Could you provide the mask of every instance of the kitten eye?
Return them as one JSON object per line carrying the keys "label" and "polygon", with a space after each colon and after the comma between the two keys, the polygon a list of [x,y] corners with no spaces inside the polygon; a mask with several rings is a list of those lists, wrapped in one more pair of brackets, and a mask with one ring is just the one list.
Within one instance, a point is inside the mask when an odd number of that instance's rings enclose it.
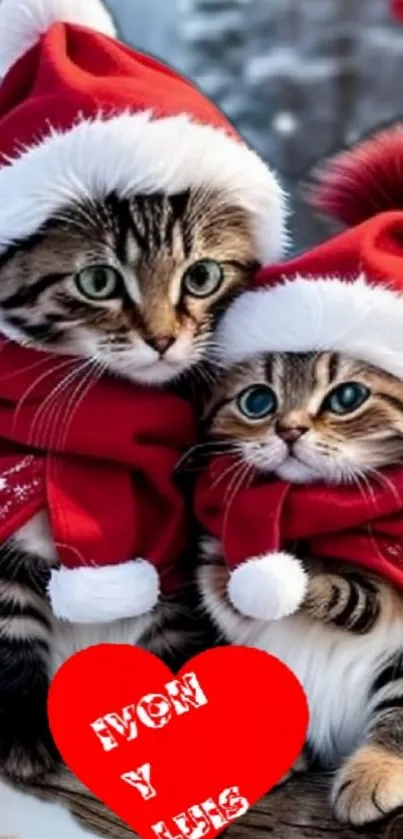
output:
{"label": "kitten eye", "polygon": [[105,265],[94,265],[84,269],[76,275],[75,282],[80,293],[92,300],[108,300],[116,298],[120,296],[122,287],[122,278],[119,272],[111,266]]}
{"label": "kitten eye", "polygon": [[278,405],[277,397],[274,392],[270,387],[263,385],[257,385],[248,388],[241,393],[237,400],[237,405],[238,409],[242,415],[251,420],[260,420],[276,412]]}
{"label": "kitten eye", "polygon": [[367,387],[359,383],[353,382],[348,382],[337,387],[327,396],[322,405],[322,410],[330,412],[339,415],[347,414],[352,412],[362,405],[369,397],[371,392]]}
{"label": "kitten eye", "polygon": [[188,294],[194,297],[203,298],[210,296],[219,289],[224,279],[224,272],[221,264],[213,260],[205,259],[197,262],[186,271],[183,277],[182,284],[182,288],[185,294]]}

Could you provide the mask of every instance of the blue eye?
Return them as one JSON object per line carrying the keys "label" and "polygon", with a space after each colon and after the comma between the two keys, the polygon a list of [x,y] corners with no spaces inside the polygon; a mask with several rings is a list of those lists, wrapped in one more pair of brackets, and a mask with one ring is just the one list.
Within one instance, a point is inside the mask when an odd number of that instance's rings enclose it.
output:
{"label": "blue eye", "polygon": [[278,405],[277,398],[274,392],[270,387],[263,385],[256,385],[244,390],[239,396],[237,400],[237,406],[241,414],[245,417],[251,420],[260,420],[276,412]]}
{"label": "blue eye", "polygon": [[330,412],[339,415],[349,414],[357,409],[370,397],[371,393],[367,387],[359,383],[353,382],[348,382],[337,387],[327,396],[322,405],[322,410]]}

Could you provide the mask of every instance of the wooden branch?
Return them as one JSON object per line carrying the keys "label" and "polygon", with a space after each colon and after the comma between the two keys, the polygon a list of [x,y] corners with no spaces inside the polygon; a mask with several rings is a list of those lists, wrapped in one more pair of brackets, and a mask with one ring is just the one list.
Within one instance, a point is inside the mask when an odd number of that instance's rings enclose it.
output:
{"label": "wooden branch", "polygon": [[[341,826],[333,819],[329,805],[329,776],[311,773],[295,778],[266,797],[242,819],[231,826],[225,833],[225,839],[318,839],[367,839],[403,839],[403,816],[397,817],[386,824],[378,825],[359,832]],[[63,775],[59,775],[45,788],[37,788],[28,790],[42,798],[60,803],[68,808],[85,827],[111,839],[132,839],[135,835],[129,828],[120,823],[106,807],[94,799],[76,779],[66,771]]]}
{"label": "wooden branch", "polygon": [[[312,773],[296,777],[286,784],[266,797],[241,820],[233,825],[226,834],[226,839],[266,839],[270,836],[274,839],[356,839],[364,836],[373,839],[392,839],[392,835],[385,830],[385,826],[372,828],[359,834],[352,829],[344,828],[333,819],[329,804],[329,776]],[[403,839],[403,827],[401,833],[394,834],[393,839]]]}

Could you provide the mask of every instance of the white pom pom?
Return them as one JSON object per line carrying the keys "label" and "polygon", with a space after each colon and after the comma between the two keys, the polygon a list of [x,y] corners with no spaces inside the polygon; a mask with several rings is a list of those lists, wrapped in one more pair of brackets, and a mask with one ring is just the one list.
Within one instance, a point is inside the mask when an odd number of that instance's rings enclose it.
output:
{"label": "white pom pom", "polygon": [[293,556],[287,553],[280,552],[253,558],[245,562],[232,572],[228,586],[228,595],[235,608],[242,614],[248,617],[261,620],[277,620],[287,616],[298,610],[304,599],[307,589],[308,579],[301,562]]}
{"label": "white pom pom", "polygon": [[53,612],[57,618],[79,623],[90,623],[107,622],[130,617],[138,617],[151,611],[158,602],[159,592],[159,576],[153,565],[145,560],[138,559],[122,564],[97,567],[62,568],[52,571],[48,591]]}
{"label": "white pom pom", "polygon": [[0,76],[3,77],[10,67],[38,41],[41,35],[49,29],[52,24],[57,21],[82,25],[112,37],[116,37],[116,30],[111,16],[101,0],[1,0],[0,7]]}

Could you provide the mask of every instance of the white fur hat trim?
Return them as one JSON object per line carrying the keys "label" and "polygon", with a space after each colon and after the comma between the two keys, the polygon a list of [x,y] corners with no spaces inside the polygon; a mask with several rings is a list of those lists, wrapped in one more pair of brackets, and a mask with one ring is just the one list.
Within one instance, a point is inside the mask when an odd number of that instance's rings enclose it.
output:
{"label": "white fur hat trim", "polygon": [[85,566],[73,569],[63,568],[52,571],[48,592],[54,614],[58,618],[79,623],[92,623],[113,621],[121,618],[138,617],[151,611],[158,602],[160,586],[158,572],[151,563],[141,558],[121,564],[98,567]]}
{"label": "white fur hat trim", "polygon": [[232,572],[228,586],[228,595],[234,607],[242,614],[248,617],[264,621],[278,620],[295,612],[302,605],[307,589],[308,579],[301,562],[293,556],[285,552],[278,552],[250,559],[240,565]]}

